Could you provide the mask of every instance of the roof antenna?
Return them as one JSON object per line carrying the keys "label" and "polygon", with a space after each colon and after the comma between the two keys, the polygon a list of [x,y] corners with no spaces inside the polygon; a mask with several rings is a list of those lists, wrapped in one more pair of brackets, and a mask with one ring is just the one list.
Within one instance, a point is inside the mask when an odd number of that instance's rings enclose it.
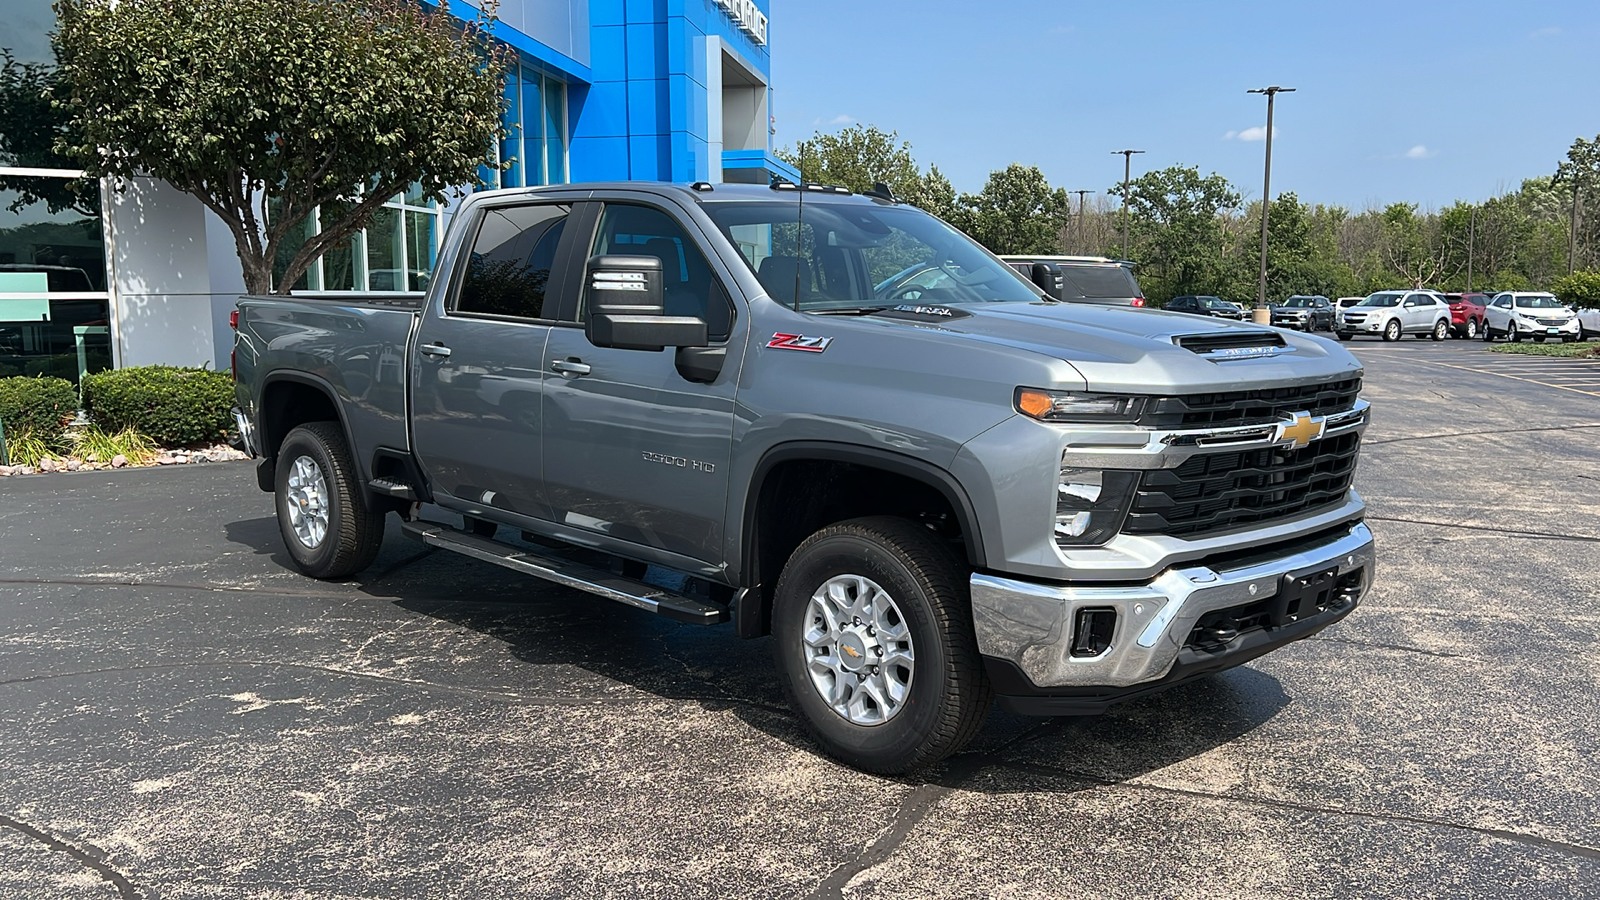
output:
{"label": "roof antenna", "polygon": [[883,181],[876,181],[871,190],[863,191],[863,195],[875,197],[891,202],[897,202],[897,201],[887,183]]}

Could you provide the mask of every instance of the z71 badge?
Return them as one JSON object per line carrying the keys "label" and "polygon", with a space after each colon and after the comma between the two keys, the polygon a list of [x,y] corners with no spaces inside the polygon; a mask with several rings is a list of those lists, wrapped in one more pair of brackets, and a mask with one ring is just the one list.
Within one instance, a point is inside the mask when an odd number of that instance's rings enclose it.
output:
{"label": "z71 badge", "polygon": [[818,353],[824,352],[832,342],[833,338],[780,333],[775,333],[766,346],[770,348],[795,350]]}

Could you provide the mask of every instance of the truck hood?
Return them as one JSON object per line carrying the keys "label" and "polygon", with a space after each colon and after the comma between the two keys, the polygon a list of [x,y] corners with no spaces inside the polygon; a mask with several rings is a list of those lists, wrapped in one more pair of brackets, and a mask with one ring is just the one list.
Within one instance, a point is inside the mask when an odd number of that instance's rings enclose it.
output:
{"label": "truck hood", "polygon": [[1246,381],[1253,388],[1295,385],[1335,376],[1360,374],[1361,366],[1354,356],[1331,340],[1250,323],[1147,309],[1039,302],[980,304],[956,306],[902,306],[865,317],[893,328],[937,329],[955,339],[996,344],[1065,361],[1081,374],[1089,389],[1119,392],[1158,392],[1237,389]]}

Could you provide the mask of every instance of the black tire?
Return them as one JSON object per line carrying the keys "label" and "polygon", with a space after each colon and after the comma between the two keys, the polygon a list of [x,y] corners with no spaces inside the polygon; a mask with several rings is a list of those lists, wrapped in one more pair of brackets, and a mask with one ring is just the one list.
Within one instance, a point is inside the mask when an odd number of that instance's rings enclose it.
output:
{"label": "black tire", "polygon": [[1383,335],[1383,340],[1387,342],[1396,342],[1402,339],[1403,333],[1398,319],[1390,319],[1384,328]]}
{"label": "black tire", "polygon": [[[782,571],[774,596],[773,631],[776,662],[790,708],[799,714],[808,732],[829,754],[858,769],[881,774],[899,774],[936,763],[961,749],[980,729],[992,696],[974,636],[967,569],[932,533],[905,519],[872,516],[838,523],[813,534],[796,549]],[[885,722],[867,725],[854,723],[830,706],[811,679],[805,633],[813,621],[811,598],[831,579],[851,574],[872,580],[889,595],[909,635],[913,654],[906,696]]]}
{"label": "black tire", "polygon": [[1446,320],[1441,319],[1437,321],[1431,334],[1432,341],[1439,342],[1445,340],[1448,333],[1449,324]]}
{"label": "black tire", "polygon": [[1353,339],[1353,333],[1347,332],[1337,332],[1338,339],[1342,341],[1347,341]]}
{"label": "black tire", "polygon": [[[275,476],[275,502],[281,535],[293,565],[303,573],[317,579],[335,579],[355,574],[370,565],[377,554],[383,537],[384,513],[371,508],[337,422],[312,422],[291,430],[278,451]],[[316,466],[325,481],[326,533],[312,545],[297,536],[290,512],[290,478],[297,461],[304,457]]]}
{"label": "black tire", "polygon": [[1476,319],[1469,318],[1463,326],[1462,337],[1468,340],[1478,339],[1479,335],[1478,325]]}
{"label": "black tire", "polygon": [[1494,338],[1494,331],[1485,319],[1483,323],[1482,330],[1480,336],[1484,342],[1492,342]]}

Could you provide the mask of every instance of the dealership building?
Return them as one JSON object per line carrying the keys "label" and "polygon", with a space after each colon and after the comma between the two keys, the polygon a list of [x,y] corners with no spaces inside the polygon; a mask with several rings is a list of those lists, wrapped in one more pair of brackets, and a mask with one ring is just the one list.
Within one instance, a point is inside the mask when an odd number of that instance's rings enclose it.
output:
{"label": "dealership building", "polygon": [[[769,0],[502,0],[494,33],[513,53],[505,89],[506,138],[494,149],[501,167],[485,166],[478,189],[603,180],[648,180],[767,183],[774,175],[798,181],[798,172],[772,154]],[[148,178],[71,195],[62,189],[79,174],[28,159],[0,158],[0,375],[45,373],[71,378],[102,368],[154,364],[227,367],[232,338],[227,316],[244,286],[231,232],[195,198]],[[425,289],[451,209],[403,194],[385,206],[366,230],[319,260],[294,289],[312,293],[412,291]],[[48,63],[54,18],[50,0],[12,0],[6,41],[19,61]],[[466,20],[478,15],[474,4],[445,0],[449,13]]]}

